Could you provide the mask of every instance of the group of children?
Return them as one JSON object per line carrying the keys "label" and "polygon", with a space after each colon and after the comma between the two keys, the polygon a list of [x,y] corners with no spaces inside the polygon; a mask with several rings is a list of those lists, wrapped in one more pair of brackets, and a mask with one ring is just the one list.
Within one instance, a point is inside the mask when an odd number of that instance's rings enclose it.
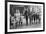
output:
{"label": "group of children", "polygon": [[[14,13],[14,16],[11,16],[11,23],[13,23],[14,28],[21,25],[22,26],[24,23],[25,25],[31,24],[31,23],[37,23],[38,22],[39,23],[40,19],[39,16],[37,14],[34,14],[29,12],[29,15],[28,15],[28,9],[26,9],[23,11],[23,13],[20,13],[20,10],[19,9],[16,9],[16,12]],[[33,14],[33,15],[32,14]],[[32,15],[32,16],[31,15]]]}

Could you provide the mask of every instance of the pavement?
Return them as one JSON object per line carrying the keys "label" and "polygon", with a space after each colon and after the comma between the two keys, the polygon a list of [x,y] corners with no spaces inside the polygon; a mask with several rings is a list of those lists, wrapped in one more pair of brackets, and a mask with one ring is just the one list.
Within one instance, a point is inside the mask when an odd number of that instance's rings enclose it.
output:
{"label": "pavement", "polygon": [[16,29],[20,29],[31,28],[40,28],[41,26],[41,24],[28,24],[27,26],[23,24],[23,25],[18,26],[20,25],[18,25]]}

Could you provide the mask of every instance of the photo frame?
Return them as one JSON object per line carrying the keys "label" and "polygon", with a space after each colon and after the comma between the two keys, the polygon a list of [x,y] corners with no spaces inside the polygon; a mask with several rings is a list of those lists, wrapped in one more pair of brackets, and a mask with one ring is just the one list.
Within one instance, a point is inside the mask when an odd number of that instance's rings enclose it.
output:
{"label": "photo frame", "polygon": [[[5,1],[5,33],[24,33],[24,32],[40,32],[45,30],[45,5],[44,2],[28,2],[28,1]],[[17,17],[16,17],[18,15],[18,18],[21,17],[20,19],[22,19],[20,22],[18,22],[19,21],[19,18],[18,21],[16,21],[14,22],[14,19],[16,19],[17,20]],[[40,15],[40,19],[38,15]],[[36,21],[34,17],[36,17]],[[37,19],[39,19],[38,21]],[[16,26],[15,23],[16,23]],[[41,11],[39,12],[39,11]],[[16,14],[18,14],[16,15]],[[22,22],[20,23],[20,22]],[[37,22],[39,22],[37,23]],[[27,11],[27,12],[26,11]],[[19,16],[20,15],[20,16]],[[28,15],[28,16],[27,15]],[[35,15],[35,16],[34,15]],[[25,19],[26,19],[26,20]],[[35,20],[35,21],[34,21]],[[35,22],[35,23],[34,22]],[[18,24],[19,23],[19,24]],[[22,25],[21,25],[22,24]]]}

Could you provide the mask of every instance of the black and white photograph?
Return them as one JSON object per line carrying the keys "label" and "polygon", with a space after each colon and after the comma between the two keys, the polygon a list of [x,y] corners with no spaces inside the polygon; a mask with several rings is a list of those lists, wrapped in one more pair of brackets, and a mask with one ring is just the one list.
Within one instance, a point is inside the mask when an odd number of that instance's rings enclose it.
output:
{"label": "black and white photograph", "polygon": [[39,30],[43,30],[43,4],[39,4],[29,3],[22,3],[12,2],[8,2],[7,5],[7,32],[11,32],[24,31],[32,31]]}

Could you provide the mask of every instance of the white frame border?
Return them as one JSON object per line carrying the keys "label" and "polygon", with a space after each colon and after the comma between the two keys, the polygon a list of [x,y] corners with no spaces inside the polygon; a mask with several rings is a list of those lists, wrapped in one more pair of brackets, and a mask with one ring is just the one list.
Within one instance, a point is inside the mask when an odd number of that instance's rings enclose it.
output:
{"label": "white frame border", "polygon": [[[13,3],[14,2],[8,2],[7,5],[7,17],[8,15],[7,20],[7,25],[8,23],[7,28],[7,32],[12,32],[16,31],[14,32],[21,31],[30,31],[39,30],[43,30],[43,4],[37,4],[29,3],[31,4],[27,3],[15,3],[17,2]],[[41,22],[41,28],[35,28],[23,29],[10,29],[10,18],[9,20],[10,14],[9,16],[10,12],[10,4],[15,5],[33,5],[38,6],[36,5],[42,6],[42,10],[40,11],[42,11]]]}

